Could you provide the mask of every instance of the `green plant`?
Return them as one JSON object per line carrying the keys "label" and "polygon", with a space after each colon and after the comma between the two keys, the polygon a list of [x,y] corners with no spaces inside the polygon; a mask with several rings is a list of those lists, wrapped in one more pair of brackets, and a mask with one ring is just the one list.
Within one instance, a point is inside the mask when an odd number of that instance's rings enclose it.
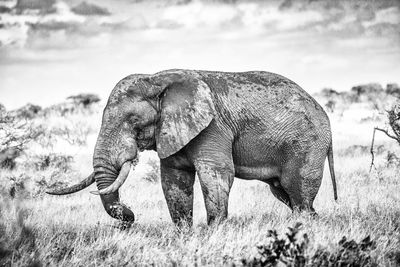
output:
{"label": "green plant", "polygon": [[[344,235],[338,243],[339,248],[333,251],[327,248],[320,248],[311,256],[306,253],[310,242],[307,234],[303,233],[302,238],[297,238],[303,224],[297,223],[292,227],[288,227],[289,230],[284,237],[279,238],[276,230],[268,230],[267,237],[271,238],[268,244],[257,245],[258,254],[250,260],[242,259],[242,264],[246,266],[293,266],[297,267],[308,266],[352,266],[356,267],[360,266],[377,266],[375,259],[371,255],[371,251],[376,248],[376,243],[368,236],[358,243],[353,240],[348,240]],[[393,260],[397,260],[396,256],[392,256]]]}
{"label": "green plant", "polygon": [[53,167],[60,171],[66,172],[66,171],[70,170],[70,165],[73,160],[73,156],[56,153],[48,153],[50,154],[41,155],[37,155],[33,157],[32,162],[31,162],[36,170],[44,170],[50,167]]}
{"label": "green plant", "polygon": [[0,201],[0,266],[12,266],[14,261],[19,261],[21,265],[28,266],[40,266],[39,258],[39,254],[37,250],[36,237],[33,229],[26,225],[25,220],[27,216],[27,210],[23,208],[22,209],[18,203],[1,196]]}
{"label": "green plant", "polygon": [[[73,102],[79,105],[84,105],[82,106],[86,107],[94,103],[96,103],[100,101],[100,99],[97,95],[93,94],[77,94],[79,95],[70,96],[66,99],[72,99]],[[83,2],[81,5],[84,4]]]}
{"label": "green plant", "polygon": [[283,264],[286,266],[305,266],[307,258],[305,254],[309,241],[307,234],[303,234],[302,239],[299,241],[297,236],[301,228],[302,224],[298,222],[292,227],[288,227],[289,230],[283,238],[279,238],[276,230],[268,230],[267,237],[271,238],[270,242],[266,244],[257,246],[258,254],[254,258],[249,261],[244,259],[242,260],[242,264],[248,266],[275,266],[279,264]]}
{"label": "green plant", "polygon": [[0,167],[5,168],[13,169],[15,166],[15,160],[21,153],[29,142],[39,137],[42,133],[41,129],[34,127],[32,121],[20,120],[5,112],[1,112],[0,115]]}
{"label": "green plant", "polygon": [[325,248],[318,249],[312,257],[311,262],[313,266],[361,266],[378,266],[374,258],[371,257],[370,253],[376,246],[375,242],[370,239],[369,235],[358,243],[353,240],[348,240],[344,235],[338,243],[339,249],[334,252],[329,251]]}

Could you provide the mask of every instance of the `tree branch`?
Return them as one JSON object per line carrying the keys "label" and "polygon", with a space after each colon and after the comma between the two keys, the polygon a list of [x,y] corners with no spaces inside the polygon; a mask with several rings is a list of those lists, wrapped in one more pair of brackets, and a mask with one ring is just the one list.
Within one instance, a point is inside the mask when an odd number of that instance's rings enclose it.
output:
{"label": "tree branch", "polygon": [[374,131],[376,130],[380,131],[384,133],[389,137],[397,141],[399,141],[399,140],[396,136],[392,135],[386,130],[376,127],[375,126]]}
{"label": "tree branch", "polygon": [[373,151],[375,137],[376,129],[377,129],[376,126],[373,130],[373,134],[372,139],[370,150],[371,156],[371,162],[369,170],[369,174],[371,171],[373,166],[376,171],[376,168],[374,164],[375,155],[374,154],[374,149]]}
{"label": "tree branch", "polygon": [[390,138],[396,140],[398,142],[400,142],[400,141],[396,136],[392,135],[386,130],[382,129],[378,127],[374,127],[373,132],[372,140],[370,149],[371,157],[371,163],[370,167],[369,172],[371,172],[373,166],[376,171],[376,168],[374,162],[375,157],[374,152],[374,147],[375,135],[376,131],[380,131],[384,133]]}

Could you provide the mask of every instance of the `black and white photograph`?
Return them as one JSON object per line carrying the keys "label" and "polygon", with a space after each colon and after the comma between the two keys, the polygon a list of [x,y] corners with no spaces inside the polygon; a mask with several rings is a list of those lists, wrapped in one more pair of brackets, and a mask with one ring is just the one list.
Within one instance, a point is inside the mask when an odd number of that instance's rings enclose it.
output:
{"label": "black and white photograph", "polygon": [[33,0],[0,0],[0,266],[278,266],[302,267],[307,266],[400,266],[400,0]]}

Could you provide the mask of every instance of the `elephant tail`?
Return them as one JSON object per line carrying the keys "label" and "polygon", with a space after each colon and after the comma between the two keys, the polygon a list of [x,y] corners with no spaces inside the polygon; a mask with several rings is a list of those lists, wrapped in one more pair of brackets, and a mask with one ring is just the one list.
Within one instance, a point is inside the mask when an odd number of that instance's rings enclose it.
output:
{"label": "elephant tail", "polygon": [[337,190],[335,174],[334,169],[334,163],[333,154],[332,141],[331,143],[328,150],[328,161],[331,178],[333,187],[334,194],[334,198],[336,202],[337,198]]}

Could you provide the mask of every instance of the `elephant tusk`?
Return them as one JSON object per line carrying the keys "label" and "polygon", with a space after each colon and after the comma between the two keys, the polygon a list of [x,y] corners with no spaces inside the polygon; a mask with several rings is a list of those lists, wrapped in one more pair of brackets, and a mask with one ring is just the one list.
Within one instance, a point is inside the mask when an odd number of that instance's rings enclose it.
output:
{"label": "elephant tusk", "polygon": [[88,176],[88,177],[77,184],[73,185],[69,187],[46,191],[47,194],[54,195],[64,195],[74,193],[79,191],[82,190],[90,185],[95,182],[94,173],[93,173]]}
{"label": "elephant tusk", "polygon": [[103,195],[112,193],[118,190],[125,181],[127,178],[131,168],[131,162],[125,162],[122,166],[122,167],[117,178],[116,179],[111,185],[106,188],[97,191],[93,191],[90,193],[98,195]]}

